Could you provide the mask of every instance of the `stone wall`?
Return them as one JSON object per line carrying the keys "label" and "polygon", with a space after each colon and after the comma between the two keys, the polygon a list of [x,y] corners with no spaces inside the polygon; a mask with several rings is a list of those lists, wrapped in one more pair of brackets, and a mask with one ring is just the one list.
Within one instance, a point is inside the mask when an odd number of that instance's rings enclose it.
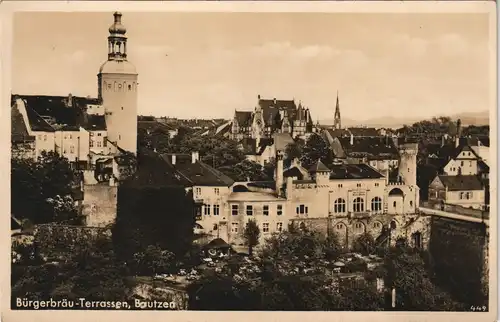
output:
{"label": "stone wall", "polygon": [[[298,228],[303,223],[307,228],[313,230],[326,234],[330,232],[337,235],[342,246],[349,250],[352,247],[355,240],[364,233],[368,233],[375,239],[381,236],[383,227],[387,227],[392,226],[392,231],[390,237],[391,244],[394,244],[398,238],[404,238],[410,245],[427,249],[430,236],[430,217],[425,215],[418,214],[400,215],[378,214],[359,218],[345,217],[311,218],[291,219]],[[420,238],[416,240],[415,234],[419,234]]]}
{"label": "stone wall", "polygon": [[174,310],[188,310],[188,296],[186,292],[182,290],[170,287],[163,285],[159,285],[162,283],[145,284],[147,283],[139,283],[134,289],[134,294],[143,299],[152,301],[152,300],[169,302],[175,304]]}
{"label": "stone wall", "polygon": [[84,191],[83,210],[82,212],[86,219],[86,226],[91,227],[105,227],[115,222],[117,210],[117,186],[112,186],[105,183],[90,185],[84,185]]}
{"label": "stone wall", "polygon": [[429,248],[436,275],[443,287],[447,289],[463,302],[467,304],[477,306],[486,305],[488,292],[486,293],[488,281],[487,275],[488,271],[488,260],[487,255],[489,239],[488,230],[487,226],[481,223],[476,223],[435,216],[432,219],[431,231],[432,230]]}

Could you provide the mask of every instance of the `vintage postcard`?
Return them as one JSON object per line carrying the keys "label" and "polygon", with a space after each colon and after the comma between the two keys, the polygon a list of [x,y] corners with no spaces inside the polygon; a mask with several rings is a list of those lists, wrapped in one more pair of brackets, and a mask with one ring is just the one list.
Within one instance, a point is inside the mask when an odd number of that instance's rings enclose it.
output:
{"label": "vintage postcard", "polygon": [[311,2],[240,2],[103,3],[2,2],[2,117],[4,134],[4,211],[10,213],[11,231],[3,241],[10,256],[3,268],[2,315],[5,321],[48,320],[138,319],[187,321],[215,319],[333,320],[494,321],[497,313],[496,244],[496,104],[496,19],[494,2]]}

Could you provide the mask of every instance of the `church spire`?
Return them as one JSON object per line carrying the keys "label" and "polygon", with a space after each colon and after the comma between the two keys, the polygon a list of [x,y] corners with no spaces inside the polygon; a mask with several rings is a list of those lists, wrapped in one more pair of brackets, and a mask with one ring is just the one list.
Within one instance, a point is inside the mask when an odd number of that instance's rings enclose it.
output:
{"label": "church spire", "polygon": [[334,126],[333,124],[334,129],[341,129],[341,119],[339,102],[339,98],[338,91],[337,92],[336,105],[334,117]]}
{"label": "church spire", "polygon": [[126,28],[121,24],[121,20],[122,14],[119,12],[114,12],[114,23],[110,26],[109,30],[108,43],[108,60],[127,60],[127,50],[126,45],[127,41],[126,32]]}

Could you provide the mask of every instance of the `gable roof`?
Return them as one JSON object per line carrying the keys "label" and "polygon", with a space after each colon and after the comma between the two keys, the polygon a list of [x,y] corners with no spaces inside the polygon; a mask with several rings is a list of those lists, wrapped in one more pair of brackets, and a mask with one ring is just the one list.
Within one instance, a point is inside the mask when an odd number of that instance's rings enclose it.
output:
{"label": "gable roof", "polygon": [[332,165],[330,169],[331,171],[330,175],[330,179],[372,179],[383,178],[384,176],[376,170],[365,164],[343,164],[341,165]]}
{"label": "gable roof", "polygon": [[146,149],[139,149],[137,156],[137,170],[132,177],[126,180],[123,184],[128,187],[141,188],[157,187],[176,186],[184,186],[184,182],[175,175],[175,170],[166,163],[158,154]]}
{"label": "gable roof", "polygon": [[[231,186],[235,181],[221,172],[199,160],[194,163],[192,161],[192,156],[187,154],[162,154],[161,158],[173,168],[183,180],[187,186]],[[175,164],[172,163],[173,155],[175,155]]]}
{"label": "gable roof", "polygon": [[443,184],[450,191],[474,190],[483,190],[483,185],[478,177],[473,175],[460,175],[456,176],[440,175],[439,179]]}
{"label": "gable roof", "polygon": [[311,167],[309,171],[312,173],[323,172],[330,172],[331,170],[327,167],[326,166],[319,158],[316,163]]}
{"label": "gable roof", "polygon": [[20,112],[16,104],[13,104],[11,110],[11,143],[27,142],[31,142],[35,141],[35,137],[29,135],[23,116]]}
{"label": "gable roof", "polygon": [[283,176],[284,178],[291,177],[295,177],[299,180],[303,180],[304,176],[300,170],[297,166],[292,166],[294,167],[289,168],[284,171]]}
{"label": "gable roof", "polygon": [[251,125],[252,113],[253,112],[247,111],[235,111],[235,115],[234,117],[236,120],[238,124],[238,126],[243,127],[248,127]]}
{"label": "gable roof", "polygon": [[105,121],[102,120],[104,116],[94,115],[86,117],[87,110],[87,105],[97,105],[101,103],[97,98],[70,96],[24,95],[12,95],[12,99],[17,98],[22,99],[25,103],[27,113],[30,125],[33,131],[39,131],[52,132],[58,129],[66,131],[78,131],[80,126],[90,130],[94,124],[99,128],[105,130]]}

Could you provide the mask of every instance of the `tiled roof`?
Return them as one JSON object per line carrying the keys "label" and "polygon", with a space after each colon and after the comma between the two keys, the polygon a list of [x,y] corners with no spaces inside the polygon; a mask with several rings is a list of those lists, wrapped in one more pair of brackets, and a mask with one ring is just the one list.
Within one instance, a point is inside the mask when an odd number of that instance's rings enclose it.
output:
{"label": "tiled roof", "polygon": [[319,158],[318,161],[311,167],[309,171],[312,173],[321,172],[330,172],[330,170]]}
{"label": "tiled roof", "polygon": [[[87,128],[84,115],[86,111],[87,104],[97,105],[101,103],[97,98],[69,96],[54,96],[32,95],[12,95],[12,97],[21,98],[26,104],[26,108],[30,124],[34,131],[50,131],[51,127],[53,132],[55,129],[67,131],[78,131],[80,126]],[[105,126],[101,121],[96,121],[100,127]]]}
{"label": "tiled roof", "polygon": [[122,185],[129,187],[141,188],[154,187],[177,186],[184,186],[186,183],[175,175],[175,170],[170,166],[157,154],[151,151],[144,149],[140,149],[137,155],[137,170],[133,176],[125,181]]}
{"label": "tiled roof", "polygon": [[348,130],[353,136],[357,136],[364,137],[362,136],[369,137],[373,137],[380,136],[378,132],[375,128],[374,128],[354,127],[348,128]]}
{"label": "tiled roof", "polygon": [[106,125],[105,116],[103,115],[88,115],[87,124],[85,124],[85,129],[89,130],[90,131],[104,131],[107,129]]}
{"label": "tiled roof", "polygon": [[368,179],[383,178],[384,176],[376,170],[365,164],[344,164],[340,165],[333,165],[329,168],[331,169],[330,179]]}
{"label": "tiled roof", "polygon": [[295,142],[289,133],[277,133],[273,135],[273,136],[275,144],[275,148],[276,150],[285,151],[287,146],[290,144],[292,144]]}
{"label": "tiled roof", "polygon": [[481,171],[484,172],[489,172],[489,167],[484,161],[480,160],[478,162],[478,166]]}
{"label": "tiled roof", "polygon": [[138,130],[147,130],[152,131],[156,130],[165,131],[173,130],[173,127],[167,124],[160,122],[156,121],[153,117],[153,120],[138,120],[137,126],[138,125]]}
{"label": "tiled roof", "polygon": [[15,143],[22,142],[31,142],[35,141],[35,137],[29,135],[24,119],[15,103],[11,109],[11,142]]}
{"label": "tiled roof", "polygon": [[283,174],[284,178],[291,177],[296,177],[298,180],[302,180],[304,176],[303,175],[301,171],[295,166],[285,170]]}
{"label": "tiled roof", "polygon": [[31,108],[28,106],[26,106],[26,111],[29,123],[32,131],[51,132],[55,132],[55,129],[50,125],[37,113]]}
{"label": "tiled roof", "polygon": [[251,124],[252,116],[252,112],[246,111],[235,111],[235,117],[237,121],[239,127],[249,127]]}
{"label": "tiled roof", "polygon": [[355,157],[365,157],[369,159],[398,159],[399,155],[398,150],[394,143],[392,139],[388,137],[353,137],[353,144],[351,145],[351,137],[342,137],[338,138],[342,146],[342,149],[346,152],[348,156]]}
{"label": "tiled roof", "polygon": [[483,190],[483,185],[478,177],[473,175],[462,175],[454,176],[440,175],[439,178],[443,185],[448,188],[449,191],[475,190]]}
{"label": "tiled roof", "polygon": [[233,184],[233,180],[221,172],[199,160],[192,164],[192,156],[185,154],[175,154],[175,164],[172,163],[172,158],[173,154],[162,154],[162,159],[176,170],[176,171],[183,179],[188,181],[189,185],[204,186],[229,186]]}
{"label": "tiled roof", "polygon": [[350,138],[350,133],[348,130],[344,129],[327,129],[327,131],[330,135],[332,138],[339,137],[345,137],[349,136]]}
{"label": "tiled roof", "polygon": [[257,201],[284,201],[285,199],[280,198],[275,195],[274,193],[258,192],[252,192],[248,191],[250,192],[232,192],[228,197],[228,201],[244,201],[248,202]]}

